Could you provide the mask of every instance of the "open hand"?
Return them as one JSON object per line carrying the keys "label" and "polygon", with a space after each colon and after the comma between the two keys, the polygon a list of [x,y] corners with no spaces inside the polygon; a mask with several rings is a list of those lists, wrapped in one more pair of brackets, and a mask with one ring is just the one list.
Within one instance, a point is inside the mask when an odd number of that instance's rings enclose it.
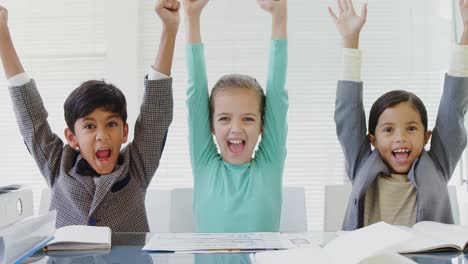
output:
{"label": "open hand", "polygon": [[361,17],[357,15],[353,6],[352,0],[338,0],[338,6],[339,16],[336,16],[330,7],[328,9],[330,15],[335,23],[337,28],[343,39],[353,38],[358,37],[361,30],[366,20],[367,14],[367,4],[363,5],[361,13]]}

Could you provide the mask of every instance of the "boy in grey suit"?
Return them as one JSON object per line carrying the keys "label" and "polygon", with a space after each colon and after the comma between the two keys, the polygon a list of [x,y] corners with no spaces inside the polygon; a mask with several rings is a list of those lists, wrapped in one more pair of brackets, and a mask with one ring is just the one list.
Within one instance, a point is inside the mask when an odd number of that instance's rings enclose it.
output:
{"label": "boy in grey suit", "polygon": [[64,105],[66,124],[65,134],[68,144],[64,144],[60,138],[52,132],[47,121],[47,113],[34,81],[27,76],[15,51],[8,29],[8,14],[6,8],[0,7],[0,53],[6,76],[10,84],[10,92],[18,124],[25,143],[52,191],[51,204],[50,209],[57,209],[57,227],[69,225],[86,225],[109,226],[114,232],[145,232],[149,231],[145,207],[145,197],[147,188],[159,164],[169,126],[172,120],[173,106],[171,69],[176,36],[179,24],[179,2],[175,0],[159,0],[154,9],[163,22],[164,28],[157,57],[145,81],[145,92],[139,115],[135,125],[134,140],[121,150],[121,145],[127,141],[128,129],[125,97],[119,89],[102,81],[87,81],[73,91],[68,97]]}
{"label": "boy in grey suit", "polygon": [[[356,14],[351,0],[339,0],[339,16],[328,10],[343,38],[344,70],[337,89],[335,114],[336,130],[345,158],[347,175],[352,183],[352,190],[342,228],[346,230],[352,230],[381,221],[393,224],[411,226],[418,221],[435,221],[445,223],[454,223],[447,189],[447,185],[467,143],[466,132],[464,125],[464,118],[468,105],[468,4],[467,0],[460,0],[460,7],[465,27],[460,44],[456,46],[452,64],[445,78],[445,84],[433,133],[427,129],[427,114],[424,104],[416,95],[406,91],[392,91],[383,95],[373,104],[369,118],[368,135],[366,135],[366,124],[363,103],[363,85],[360,79],[360,65],[359,34],[366,20],[367,6],[363,6],[361,17]],[[424,149],[432,135],[430,151]]]}

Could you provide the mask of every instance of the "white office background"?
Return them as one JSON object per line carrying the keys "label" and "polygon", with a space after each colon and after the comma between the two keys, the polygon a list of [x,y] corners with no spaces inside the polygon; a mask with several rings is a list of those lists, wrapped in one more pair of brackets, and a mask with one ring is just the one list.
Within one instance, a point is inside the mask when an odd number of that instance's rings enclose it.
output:
{"label": "white office background", "polygon": [[[127,96],[130,127],[133,135],[133,125],[138,113],[138,101],[142,94],[143,78],[148,68],[152,64],[158,48],[161,24],[153,9],[154,1],[96,0],[6,0],[2,3],[9,9],[10,30],[26,71],[36,80],[49,114],[49,121],[53,130],[63,137],[64,122],[63,103],[67,95],[85,79],[104,79],[118,85]],[[290,96],[288,152],[284,174],[284,185],[297,185],[306,187],[306,205],[309,230],[321,230],[323,226],[324,185],[346,183],[343,156],[336,137],[333,117],[336,80],[340,72],[341,50],[340,38],[327,12],[327,5],[336,6],[335,0],[289,0],[289,61],[287,87]],[[425,103],[429,114],[429,127],[433,126],[441,92],[442,80],[450,59],[451,46],[460,30],[453,18],[453,14],[459,15],[451,0],[368,0],[368,19],[361,36],[361,47],[363,51],[363,78],[365,82],[364,101],[367,113],[373,101],[384,92],[394,89],[405,89],[417,93]],[[265,84],[271,24],[271,18],[257,6],[255,0],[212,0],[203,15],[202,32],[206,50],[209,86],[225,73],[243,73],[252,75]],[[188,154],[185,97],[186,82],[185,59],[185,27],[182,19],[178,36],[172,74],[174,81],[174,120],[171,126],[160,166],[149,188],[187,187],[193,184]],[[13,113],[4,76],[0,81],[0,118],[2,125],[0,132],[0,184],[26,184],[34,188],[37,209],[40,190],[47,186],[23,143]],[[463,170],[456,170],[451,183],[460,186],[461,209],[467,206],[466,185],[462,185]],[[466,222],[466,216],[462,212],[462,221]],[[357,1],[359,11],[363,2]]]}

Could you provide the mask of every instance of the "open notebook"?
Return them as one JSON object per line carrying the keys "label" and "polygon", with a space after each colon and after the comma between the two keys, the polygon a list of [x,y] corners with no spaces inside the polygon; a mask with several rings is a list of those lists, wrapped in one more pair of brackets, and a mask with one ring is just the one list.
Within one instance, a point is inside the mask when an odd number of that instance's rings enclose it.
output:
{"label": "open notebook", "polygon": [[420,253],[440,251],[464,251],[468,250],[468,226],[464,226],[427,221],[417,222],[412,228],[401,227],[414,235],[413,238],[397,245],[393,249],[398,252],[403,254],[410,253]]}
{"label": "open notebook", "polygon": [[111,229],[107,227],[85,226],[79,225],[74,225],[62,227],[57,229],[54,235],[54,239],[47,244],[44,248],[44,251],[63,250],[103,250],[111,248]]}

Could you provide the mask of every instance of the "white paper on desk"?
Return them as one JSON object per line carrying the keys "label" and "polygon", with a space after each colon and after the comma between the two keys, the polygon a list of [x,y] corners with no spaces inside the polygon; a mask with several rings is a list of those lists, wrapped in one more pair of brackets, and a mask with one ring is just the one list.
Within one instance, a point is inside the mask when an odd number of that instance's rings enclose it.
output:
{"label": "white paper on desk", "polygon": [[395,263],[402,264],[415,264],[417,263],[408,258],[397,253],[391,252],[393,253],[384,253],[377,255],[369,257],[358,263],[361,264],[377,264],[375,263],[382,264],[397,264]]}
{"label": "white paper on desk", "polygon": [[326,239],[324,234],[320,232],[307,232],[305,233],[281,233],[281,236],[290,243],[291,246],[288,248],[300,248],[317,247],[324,244],[324,240],[329,241],[327,240]]}
{"label": "white paper on desk", "polygon": [[333,263],[357,263],[371,256],[379,254],[397,244],[412,238],[412,234],[402,229],[383,222],[380,222],[375,224],[344,234],[333,240],[324,247],[324,249],[331,258]]}
{"label": "white paper on desk", "polygon": [[290,247],[290,243],[278,233],[166,233],[164,234],[155,234],[146,245],[141,249],[144,251],[171,252],[202,252],[200,253],[207,252],[214,253],[235,251],[239,250],[246,251],[264,250],[271,249],[285,249]]}
{"label": "white paper on desk", "polygon": [[[325,251],[323,248],[311,248],[305,248],[265,252],[253,254],[251,255],[252,263],[259,264],[282,264],[286,263],[301,264],[319,263],[324,264],[335,264],[330,256]],[[396,263],[403,264],[412,264],[416,262],[396,253],[384,253],[378,255],[372,256],[358,262],[360,264],[392,264]],[[353,262],[344,261],[339,263],[348,263],[353,264]],[[341,254],[340,252],[336,252],[333,254]]]}
{"label": "white paper on desk", "polygon": [[[295,263],[303,264],[312,262],[317,263],[347,263],[351,264],[362,263],[415,263],[410,260],[392,251],[384,252],[388,249],[397,244],[412,238],[412,234],[400,228],[392,226],[383,222],[382,222],[344,234],[331,241],[323,249],[319,247],[259,253],[255,254],[256,264]],[[289,260],[294,259],[294,261]]]}
{"label": "white paper on desk", "polygon": [[329,257],[323,249],[319,247],[311,247],[307,248],[293,249],[288,250],[272,251],[257,253],[252,256],[255,261],[252,263],[259,264],[283,264],[288,263],[299,264],[322,263],[324,264],[331,263]]}

